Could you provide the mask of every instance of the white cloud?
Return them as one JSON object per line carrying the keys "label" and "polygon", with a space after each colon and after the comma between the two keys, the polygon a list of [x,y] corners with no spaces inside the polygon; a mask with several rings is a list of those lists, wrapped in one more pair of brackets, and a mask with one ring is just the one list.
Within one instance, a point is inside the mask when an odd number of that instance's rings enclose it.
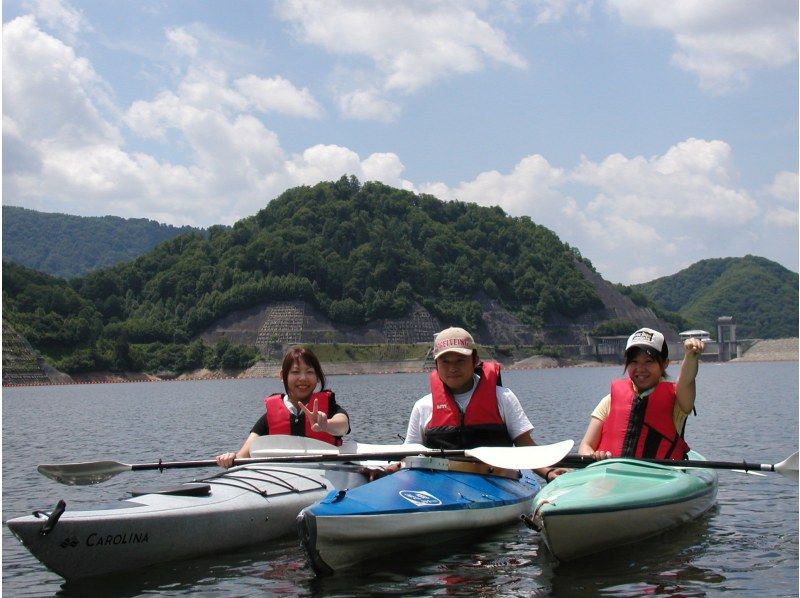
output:
{"label": "white cloud", "polygon": [[165,33],[167,39],[170,46],[180,54],[193,58],[197,56],[199,43],[198,39],[184,28],[180,27],[178,28],[168,29]]}
{"label": "white cloud", "polygon": [[586,20],[590,16],[593,0],[533,0],[533,7],[535,11],[535,21],[537,25],[553,23],[563,20],[568,14],[573,13],[581,19]]}
{"label": "white cloud", "polygon": [[[472,9],[473,3],[455,1],[431,2],[424,0],[397,2],[386,0],[343,0],[327,2],[308,0],[289,0],[278,4],[277,15],[294,25],[297,36],[304,42],[317,45],[334,54],[363,57],[371,61],[376,72],[376,87],[384,94],[393,92],[409,94],[446,76],[475,72],[484,68],[490,62],[506,64],[516,68],[526,68],[526,61],[510,48],[502,31],[494,27]],[[396,109],[385,100],[379,100],[373,92],[358,91],[341,96],[340,105],[347,117],[373,117],[385,121]]]}
{"label": "white cloud", "polygon": [[559,213],[566,198],[556,188],[564,182],[564,174],[562,170],[552,167],[542,155],[533,155],[524,158],[516,165],[511,173],[505,175],[497,171],[482,172],[472,181],[462,183],[446,195],[450,198],[486,205],[498,205],[511,215],[528,215],[538,222],[550,225],[559,221]]}
{"label": "white cloud", "polygon": [[698,76],[701,88],[712,93],[725,93],[748,82],[750,70],[783,67],[797,59],[798,6],[796,0],[770,0],[766,2],[756,2],[749,0],[672,0],[668,2],[653,2],[649,0],[607,0],[607,7],[630,25],[663,29],[672,33],[677,48],[671,59],[675,65]]}
{"label": "white cloud", "polygon": [[768,208],[764,218],[765,222],[768,226],[773,226],[781,228],[797,229],[799,220],[798,219],[798,211],[785,208],[785,207],[780,206]]}
{"label": "white cloud", "polygon": [[643,219],[656,217],[667,218],[683,223],[701,221],[707,225],[712,223],[716,226],[737,226],[752,220],[758,212],[757,204],[745,191],[737,188],[731,183],[737,177],[731,163],[731,149],[725,142],[690,139],[670,148],[663,156],[647,159],[640,156],[629,159],[619,154],[612,155],[597,164],[584,159],[572,175],[575,181],[602,191],[587,207],[591,212],[600,213],[606,212],[623,213]]}
{"label": "white cloud", "polygon": [[338,101],[339,111],[343,117],[356,120],[374,120],[386,122],[396,121],[400,114],[400,109],[398,105],[386,99],[376,89],[362,89],[339,95]]}
{"label": "white cloud", "polygon": [[799,194],[798,173],[783,171],[776,174],[771,185],[769,186],[768,191],[772,196],[784,202],[796,207],[798,202]]}
{"label": "white cloud", "polygon": [[47,136],[58,136],[69,142],[79,143],[109,139],[120,140],[120,135],[103,117],[98,105],[106,106],[110,103],[106,94],[105,85],[86,59],[77,57],[72,49],[59,40],[40,31],[33,16],[22,16],[3,25],[3,74],[4,118],[15,122],[22,137],[32,141]]}
{"label": "white cloud", "polygon": [[91,30],[91,26],[86,20],[81,13],[61,0],[36,0],[32,2],[32,12],[38,20],[46,24],[47,27],[56,32],[70,42],[74,42],[77,34],[86,30]]}
{"label": "white cloud", "polygon": [[307,88],[299,89],[282,77],[262,78],[252,75],[238,79],[235,83],[236,88],[255,108],[263,112],[276,112],[296,116],[311,118],[320,118],[323,114],[322,108],[312,95]]}

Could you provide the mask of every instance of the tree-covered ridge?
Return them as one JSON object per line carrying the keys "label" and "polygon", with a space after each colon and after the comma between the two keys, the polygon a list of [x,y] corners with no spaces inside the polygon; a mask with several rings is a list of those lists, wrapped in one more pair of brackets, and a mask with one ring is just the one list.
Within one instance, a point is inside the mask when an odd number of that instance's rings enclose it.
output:
{"label": "tree-covered ridge", "polygon": [[45,213],[15,206],[2,206],[3,261],[9,261],[62,278],[71,278],[83,275],[90,271],[130,260],[150,250],[158,244],[177,235],[198,230],[188,226],[175,227],[146,219],[124,219],[116,216],[86,217],[54,213]]}
{"label": "tree-covered ridge", "polygon": [[303,298],[311,302],[335,322],[353,324],[406,314],[413,300],[420,301],[442,317],[467,326],[478,326],[481,312],[475,297],[482,293],[494,297],[528,322],[542,324],[550,313],[577,315],[599,304],[598,296],[574,266],[576,252],[560,242],[552,232],[524,218],[509,218],[498,208],[486,208],[459,202],[446,202],[371,182],[361,186],[354,178],[288,190],[255,215],[237,222],[232,228],[210,227],[208,237],[183,234],[130,263],[93,273],[73,282],[80,295],[97,303],[105,319],[137,337],[157,337],[168,333],[187,339],[227,313],[273,299]]}
{"label": "tree-covered ridge", "polygon": [[[502,210],[458,202],[447,202],[374,183],[360,184],[353,176],[336,181],[292,189],[271,202],[264,209],[229,228],[213,226],[206,235],[191,233],[175,237],[136,259],[69,281],[51,280],[52,293],[72,297],[71,313],[80,325],[80,342],[87,350],[101,342],[140,344],[155,343],[186,345],[213,322],[229,313],[270,300],[306,299],[337,323],[355,324],[405,315],[416,300],[448,322],[477,329],[482,314],[477,298],[489,295],[527,322],[541,327],[553,315],[576,316],[602,304],[594,289],[574,266],[579,252],[560,242],[555,234],[526,217],[510,218]],[[50,307],[29,304],[14,297],[8,304],[20,333],[43,339],[32,313],[49,316]],[[61,345],[48,345],[51,356],[73,353],[76,339],[64,331]]]}
{"label": "tree-covered ridge", "polygon": [[632,287],[662,306],[679,313],[698,327],[712,332],[716,332],[716,317],[724,315],[733,316],[737,324],[737,335],[741,337],[772,338],[797,337],[798,313],[798,275],[782,266],[765,258],[748,255],[742,258],[724,258],[703,260],[673,275]]}

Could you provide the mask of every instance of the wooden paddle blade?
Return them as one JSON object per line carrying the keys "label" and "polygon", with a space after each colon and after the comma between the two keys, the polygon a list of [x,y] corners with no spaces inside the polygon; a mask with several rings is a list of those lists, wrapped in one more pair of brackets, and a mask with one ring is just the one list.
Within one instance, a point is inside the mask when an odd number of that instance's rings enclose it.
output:
{"label": "wooden paddle blade", "polygon": [[97,461],[93,462],[38,465],[37,470],[43,475],[58,482],[68,485],[89,485],[101,483],[125,471],[130,471],[132,467],[126,464],[113,461]]}
{"label": "wooden paddle blade", "polygon": [[570,439],[553,444],[517,447],[481,447],[465,450],[465,455],[475,458],[492,466],[510,469],[536,469],[549,466],[559,462],[567,455],[574,445],[574,441]]}
{"label": "wooden paddle blade", "polygon": [[798,480],[798,452],[795,452],[794,454],[774,466],[775,471],[787,477],[796,481]]}

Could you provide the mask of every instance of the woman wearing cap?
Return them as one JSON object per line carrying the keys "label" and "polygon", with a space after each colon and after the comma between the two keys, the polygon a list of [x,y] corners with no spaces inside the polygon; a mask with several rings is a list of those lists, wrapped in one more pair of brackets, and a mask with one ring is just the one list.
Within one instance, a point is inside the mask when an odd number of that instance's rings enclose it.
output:
{"label": "woman wearing cap", "polygon": [[[413,407],[406,433],[405,444],[419,443],[431,448],[454,449],[467,449],[482,446],[531,446],[535,444],[530,432],[533,428],[518,399],[512,391],[501,384],[499,362],[480,362],[472,335],[462,328],[449,328],[436,335],[434,342],[434,357],[436,368],[429,376],[431,393],[418,400]],[[542,468],[535,472],[548,481],[567,470],[558,468]]]}
{"label": "woman wearing cap", "polygon": [[[310,437],[338,446],[342,444],[341,437],[350,432],[349,419],[345,410],[337,404],[333,392],[325,389],[325,378],[319,360],[312,351],[303,347],[292,347],[285,355],[282,363],[281,376],[286,393],[272,395],[265,398],[265,414],[259,417],[243,445],[238,451],[223,453],[215,458],[218,465],[227,469],[233,465],[235,460],[249,457],[251,444],[256,437],[272,434],[280,434]],[[315,393],[318,383],[321,390]]]}
{"label": "woman wearing cap", "polygon": [[683,431],[687,416],[694,408],[699,357],[705,347],[702,339],[690,338],[684,342],[684,355],[677,382],[666,381],[666,369],[669,363],[667,342],[660,332],[647,328],[642,328],[633,333],[627,341],[625,353],[625,370],[628,377],[611,382],[611,391],[600,402],[591,415],[590,422],[579,448],[579,454],[601,459],[612,457],[626,457],[672,459],[684,459],[689,449],[683,438]]}

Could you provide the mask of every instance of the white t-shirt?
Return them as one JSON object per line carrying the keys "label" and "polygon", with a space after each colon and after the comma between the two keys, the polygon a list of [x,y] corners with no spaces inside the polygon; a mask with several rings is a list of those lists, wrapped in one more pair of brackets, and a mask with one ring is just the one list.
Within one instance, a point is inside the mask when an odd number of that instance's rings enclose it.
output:
{"label": "white t-shirt", "polygon": [[[533,426],[526,415],[517,397],[510,389],[500,386],[496,386],[496,394],[499,411],[502,419],[505,423],[510,437],[512,441],[522,434],[533,430]],[[416,402],[412,410],[408,425],[404,442],[406,444],[423,444],[423,433],[432,416],[433,408],[432,394],[427,394]],[[479,376],[473,375],[473,388],[465,393],[454,395],[454,399],[463,414],[479,381]]]}

